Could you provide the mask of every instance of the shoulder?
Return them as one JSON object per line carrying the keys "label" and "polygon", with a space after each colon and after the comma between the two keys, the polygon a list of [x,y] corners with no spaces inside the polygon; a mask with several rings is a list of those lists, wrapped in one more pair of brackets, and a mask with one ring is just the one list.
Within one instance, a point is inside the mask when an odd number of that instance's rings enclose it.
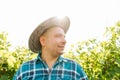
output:
{"label": "shoulder", "polygon": [[83,69],[81,65],[79,65],[81,64],[73,60],[66,58],[63,59],[66,60],[65,65],[70,67],[71,65],[78,73],[79,71],[79,73],[83,71]]}
{"label": "shoulder", "polygon": [[64,63],[65,65],[70,67],[71,66],[77,69],[78,70],[80,70],[82,68],[80,64],[77,62],[71,59],[65,58],[64,59]]}
{"label": "shoulder", "polygon": [[23,63],[22,65],[27,65],[34,64],[36,61],[36,59],[32,59],[34,60],[30,60]]}
{"label": "shoulder", "polygon": [[79,77],[86,78],[85,80],[87,80],[87,76],[84,70],[80,64],[80,63],[77,62],[73,60],[66,58],[63,59],[66,60],[65,65],[64,65],[66,69],[72,70],[77,74],[78,74]]}
{"label": "shoulder", "polygon": [[35,65],[36,59],[31,60],[27,61],[20,65],[20,68],[22,72],[26,71],[27,70],[31,67]]}
{"label": "shoulder", "polygon": [[21,79],[23,76],[24,75],[25,77],[30,70],[30,67],[33,67],[34,63],[35,63],[36,59],[31,60],[27,61],[20,65],[19,69],[17,70],[13,77],[13,80],[17,80],[20,79],[21,80]]}
{"label": "shoulder", "polygon": [[77,62],[71,59],[67,58],[62,58],[64,59],[66,63],[71,64],[79,65],[79,66],[81,65]]}

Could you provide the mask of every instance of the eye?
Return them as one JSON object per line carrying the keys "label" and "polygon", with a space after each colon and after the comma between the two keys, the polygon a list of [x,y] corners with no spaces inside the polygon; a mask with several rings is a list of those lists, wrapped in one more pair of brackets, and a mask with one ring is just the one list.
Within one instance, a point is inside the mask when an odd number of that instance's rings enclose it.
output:
{"label": "eye", "polygon": [[59,34],[55,35],[55,37],[62,37],[60,36],[62,35]]}

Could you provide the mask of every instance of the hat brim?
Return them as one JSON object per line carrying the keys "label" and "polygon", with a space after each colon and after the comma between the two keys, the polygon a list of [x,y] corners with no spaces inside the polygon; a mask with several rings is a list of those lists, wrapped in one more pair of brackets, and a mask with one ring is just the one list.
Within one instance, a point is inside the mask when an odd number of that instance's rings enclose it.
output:
{"label": "hat brim", "polygon": [[70,25],[70,19],[66,16],[63,18],[59,18],[55,16],[56,17],[52,17],[46,20],[36,27],[36,28],[32,33],[29,38],[28,45],[31,51],[35,52],[33,53],[38,53],[39,51],[40,49],[41,51],[41,45],[39,40],[40,36],[44,33],[45,30],[51,27],[56,26],[61,27],[64,31],[66,34],[68,30]]}

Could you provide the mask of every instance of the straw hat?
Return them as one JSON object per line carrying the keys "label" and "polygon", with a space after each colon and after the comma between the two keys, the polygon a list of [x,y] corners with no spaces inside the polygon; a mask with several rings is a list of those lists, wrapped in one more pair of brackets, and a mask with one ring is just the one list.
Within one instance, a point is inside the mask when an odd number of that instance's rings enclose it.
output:
{"label": "straw hat", "polygon": [[63,29],[65,32],[66,33],[70,25],[70,21],[68,17],[66,16],[62,18],[59,18],[55,16],[56,17],[52,17],[46,20],[36,27],[36,28],[32,33],[29,38],[29,39],[28,43],[29,41],[28,45],[31,51],[35,52],[33,53],[38,53],[39,51],[40,49],[41,51],[41,45],[39,39],[42,34],[49,28],[51,27],[55,27],[55,26],[63,28]]}

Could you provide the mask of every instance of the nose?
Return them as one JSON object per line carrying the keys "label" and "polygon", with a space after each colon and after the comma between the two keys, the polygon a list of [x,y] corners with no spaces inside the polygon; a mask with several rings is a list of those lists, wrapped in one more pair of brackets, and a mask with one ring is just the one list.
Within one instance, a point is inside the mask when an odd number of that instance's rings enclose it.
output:
{"label": "nose", "polygon": [[65,45],[67,41],[66,41],[65,37],[63,37],[62,41]]}

